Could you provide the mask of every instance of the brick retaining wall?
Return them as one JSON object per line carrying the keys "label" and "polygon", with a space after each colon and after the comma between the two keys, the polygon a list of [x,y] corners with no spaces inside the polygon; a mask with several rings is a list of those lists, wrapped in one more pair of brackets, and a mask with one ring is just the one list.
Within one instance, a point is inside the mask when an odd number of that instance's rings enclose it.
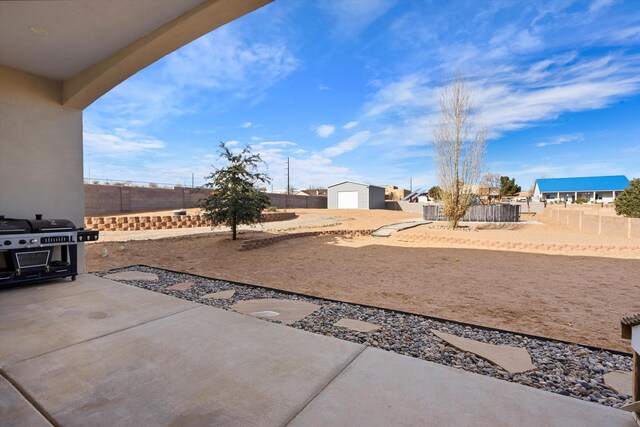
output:
{"label": "brick retaining wall", "polygon": [[324,230],[322,231],[316,231],[292,233],[285,234],[263,238],[245,240],[238,249],[239,251],[243,251],[265,247],[276,243],[282,241],[297,238],[319,236],[369,236],[375,230]]}
{"label": "brick retaining wall", "polygon": [[[181,216],[131,216],[117,217],[113,216],[107,217],[85,217],[85,228],[101,231],[130,231],[153,230],[200,227],[211,226],[210,222],[200,215],[185,215]],[[281,221],[294,219],[298,216],[293,212],[268,212],[263,215],[263,222],[268,222]]]}
{"label": "brick retaining wall", "polygon": [[440,236],[401,234],[390,236],[394,240],[402,242],[423,242],[451,244],[500,250],[514,250],[555,252],[564,253],[569,251],[574,252],[582,252],[586,251],[599,252],[619,252],[636,251],[640,249],[639,245],[624,245],[620,246],[577,244],[545,243],[531,242],[513,242],[494,240]]}

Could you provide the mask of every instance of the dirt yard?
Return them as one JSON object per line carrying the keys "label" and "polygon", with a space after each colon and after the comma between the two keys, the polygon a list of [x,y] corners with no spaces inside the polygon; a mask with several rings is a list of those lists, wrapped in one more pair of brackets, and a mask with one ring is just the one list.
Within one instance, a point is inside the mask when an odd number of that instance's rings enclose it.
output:
{"label": "dirt yard", "polygon": [[[105,241],[139,239],[145,236],[130,232],[115,239],[106,232],[100,233],[104,242],[87,245],[87,267],[90,272],[135,264],[143,264],[318,296],[406,311],[621,350],[629,351],[629,344],[620,338],[619,320],[624,314],[640,311],[640,242],[617,240],[584,235],[567,230],[543,216],[532,218],[542,222],[501,229],[450,232],[427,225],[404,231],[387,239],[371,237],[352,238],[318,237],[287,240],[265,248],[241,252],[236,250],[242,241],[230,241],[228,233],[203,230],[207,234],[180,236],[181,230],[168,230],[161,240]],[[270,224],[264,232],[244,231],[240,239],[263,237],[279,230],[310,230],[319,227],[341,229],[377,228],[382,225],[410,220],[418,215],[389,211],[365,211],[295,210],[301,216],[296,220]],[[636,245],[636,249],[621,252],[591,249],[576,251],[560,248],[560,253],[474,248],[473,244],[431,243],[427,241],[403,242],[397,239],[402,236],[459,236],[480,241],[533,242],[540,241],[587,245]],[[103,248],[108,249],[108,257],[102,257]]]}

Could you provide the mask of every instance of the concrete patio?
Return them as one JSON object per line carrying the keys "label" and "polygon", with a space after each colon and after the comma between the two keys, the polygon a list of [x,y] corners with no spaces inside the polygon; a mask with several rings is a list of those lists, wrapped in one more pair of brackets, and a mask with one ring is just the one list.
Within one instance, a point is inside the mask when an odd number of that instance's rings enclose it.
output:
{"label": "concrete patio", "polygon": [[297,425],[361,425],[588,426],[636,426],[629,413],[567,397],[316,334],[224,310],[209,307],[85,274],[75,282],[63,281],[34,286],[0,290],[0,424],[10,426],[60,425],[65,426],[108,426]]}

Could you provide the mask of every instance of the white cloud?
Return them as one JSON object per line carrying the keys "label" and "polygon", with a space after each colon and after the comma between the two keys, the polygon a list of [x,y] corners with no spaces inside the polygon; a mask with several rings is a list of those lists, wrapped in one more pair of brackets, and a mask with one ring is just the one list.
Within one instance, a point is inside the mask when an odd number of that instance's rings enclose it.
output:
{"label": "white cloud", "polygon": [[247,121],[249,122],[245,122],[240,126],[243,128],[248,128],[252,127],[252,122],[251,122]]}
{"label": "white cloud", "polygon": [[431,105],[435,105],[435,93],[433,88],[428,87],[428,82],[424,77],[417,74],[410,74],[402,77],[388,84],[383,86],[373,95],[373,99],[365,104],[365,116],[376,116],[391,111],[399,112],[404,111],[408,108],[425,108]]}
{"label": "white cloud", "polygon": [[263,146],[292,146],[296,145],[296,143],[289,141],[264,141],[266,142],[261,142],[256,145]]}
{"label": "white cloud", "polygon": [[335,126],[326,124],[325,125],[321,125],[316,128],[315,131],[317,135],[323,138],[327,138],[331,136],[335,131]]}
{"label": "white cloud", "polygon": [[340,155],[346,152],[351,151],[358,147],[368,140],[372,133],[368,131],[360,131],[343,141],[336,145],[327,148],[322,151],[322,155],[325,157],[335,157]]}
{"label": "white cloud", "polygon": [[536,147],[543,147],[553,145],[561,145],[568,142],[579,141],[585,140],[583,134],[579,133],[577,134],[562,135],[551,138],[548,138],[541,142],[535,144]]}
{"label": "white cloud", "polygon": [[319,84],[317,89],[320,91],[329,91],[332,89],[328,86],[323,84]]}
{"label": "white cloud", "polygon": [[387,12],[394,4],[396,0],[323,0],[319,5],[330,15],[332,23],[334,21],[334,35],[341,37],[349,37],[357,34],[364,30],[372,23]]}
{"label": "white cloud", "polygon": [[227,147],[232,147],[240,144],[240,142],[236,140],[232,140],[225,143]]}
{"label": "white cloud", "polygon": [[513,25],[502,28],[490,39],[489,43],[493,49],[487,54],[491,57],[496,58],[505,56],[511,52],[516,53],[523,53],[538,50],[544,46],[542,39],[538,36],[532,34],[529,29],[520,29]]}
{"label": "white cloud", "polygon": [[[605,56],[582,60],[574,53],[549,58],[522,69],[498,70],[477,70],[485,74],[470,81],[478,124],[486,126],[493,131],[492,138],[498,137],[501,132],[533,126],[543,121],[552,120],[565,113],[604,108],[624,97],[640,92],[640,56],[610,54]],[[365,117],[384,122],[392,121],[385,135],[375,135],[389,141],[389,130],[405,136],[399,140],[407,144],[416,143],[416,136],[423,143],[430,135],[429,124],[438,117],[437,88],[427,79],[413,73],[399,78],[379,88],[364,105]],[[402,125],[398,124],[397,118],[402,119]]]}
{"label": "white cloud", "polygon": [[593,0],[590,5],[589,10],[590,13],[596,12],[601,10],[604,9],[608,8],[618,1],[616,0]]}
{"label": "white cloud", "polygon": [[344,129],[351,129],[357,126],[360,123],[357,121],[350,121],[344,125],[343,128]]}
{"label": "white cloud", "polygon": [[285,77],[298,68],[298,61],[283,43],[268,44],[247,42],[237,33],[227,27],[223,27],[200,38],[168,56],[165,65],[165,73],[173,83],[183,87],[197,87],[221,90],[240,98],[252,97]]}
{"label": "white cloud", "polygon": [[88,153],[95,153],[114,157],[135,155],[164,148],[166,143],[155,138],[135,133],[123,128],[116,128],[111,132],[99,130],[88,130],[83,133],[83,141]]}
{"label": "white cloud", "polygon": [[[176,116],[206,109],[223,109],[236,102],[243,101],[254,105],[264,100],[268,89],[288,76],[298,68],[299,62],[289,50],[285,42],[276,40],[271,43],[250,42],[235,26],[225,26],[202,37],[165,57],[151,68],[142,71],[119,85],[104,96],[86,112],[104,127],[107,120],[116,126],[139,127],[146,126],[170,116]],[[245,128],[254,127],[250,121],[240,125]]]}

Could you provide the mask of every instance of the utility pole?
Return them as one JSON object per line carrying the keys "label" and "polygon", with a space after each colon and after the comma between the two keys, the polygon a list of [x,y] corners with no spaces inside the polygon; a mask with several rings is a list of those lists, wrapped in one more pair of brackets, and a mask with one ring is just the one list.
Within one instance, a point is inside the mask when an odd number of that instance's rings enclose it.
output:
{"label": "utility pole", "polygon": [[410,192],[413,192],[412,187],[412,177],[410,177]]}
{"label": "utility pole", "polygon": [[290,193],[290,159],[288,156],[287,161],[287,195],[291,194]]}
{"label": "utility pole", "polygon": [[192,171],[192,188],[194,188],[194,174]]}

